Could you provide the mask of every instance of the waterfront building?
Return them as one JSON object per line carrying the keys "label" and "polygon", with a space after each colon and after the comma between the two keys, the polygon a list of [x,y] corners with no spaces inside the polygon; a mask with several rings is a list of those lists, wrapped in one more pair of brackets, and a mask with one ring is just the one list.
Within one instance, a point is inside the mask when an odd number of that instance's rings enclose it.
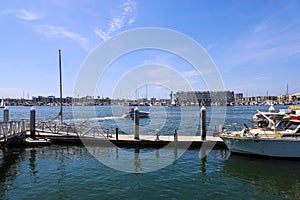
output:
{"label": "waterfront building", "polygon": [[[60,104],[60,98],[58,97],[52,96],[48,96],[46,97],[42,96],[34,97],[33,95],[32,100],[32,101],[28,102],[34,105],[56,105]],[[62,98],[62,103],[66,105],[68,105],[72,104],[72,97],[64,97],[66,98]]]}
{"label": "waterfront building", "polygon": [[176,101],[177,101],[179,105],[188,106],[192,105],[197,106],[203,105],[207,106],[212,105],[216,106],[221,105],[229,105],[233,103],[234,103],[234,92],[232,91],[186,91],[188,92],[182,91],[180,91],[175,93]]}
{"label": "waterfront building", "polygon": [[234,95],[234,104],[237,105],[242,105],[243,101],[243,93],[237,93],[235,94]]}

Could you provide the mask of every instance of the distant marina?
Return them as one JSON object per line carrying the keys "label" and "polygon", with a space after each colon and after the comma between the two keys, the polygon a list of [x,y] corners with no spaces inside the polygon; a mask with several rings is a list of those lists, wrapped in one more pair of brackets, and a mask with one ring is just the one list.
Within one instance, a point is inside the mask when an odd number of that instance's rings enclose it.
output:
{"label": "distant marina", "polygon": [[[300,104],[300,93],[290,94],[275,96],[260,96],[246,97],[241,93],[236,93],[236,94],[232,91],[196,91],[184,92],[180,91],[182,92],[170,93],[170,98],[161,98],[163,99],[155,98],[142,98],[133,100],[131,99],[112,99],[108,97],[100,97],[88,96],[79,98],[69,97],[62,97],[62,102],[63,106],[97,106],[110,105],[145,106],[199,106],[203,105],[208,106],[233,106],[237,105],[241,106],[243,105],[247,106],[258,105],[285,105]],[[40,96],[36,97],[32,97],[32,99],[19,98],[3,98],[2,101],[7,106],[59,106],[61,101],[60,102],[60,97],[52,96]]]}

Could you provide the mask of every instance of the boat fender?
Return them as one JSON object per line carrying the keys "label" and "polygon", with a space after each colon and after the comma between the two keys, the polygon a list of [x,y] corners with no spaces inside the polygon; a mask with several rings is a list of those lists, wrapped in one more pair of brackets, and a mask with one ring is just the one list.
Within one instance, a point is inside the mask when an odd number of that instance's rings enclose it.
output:
{"label": "boat fender", "polygon": [[248,129],[244,128],[242,131],[243,135],[244,134],[248,133]]}

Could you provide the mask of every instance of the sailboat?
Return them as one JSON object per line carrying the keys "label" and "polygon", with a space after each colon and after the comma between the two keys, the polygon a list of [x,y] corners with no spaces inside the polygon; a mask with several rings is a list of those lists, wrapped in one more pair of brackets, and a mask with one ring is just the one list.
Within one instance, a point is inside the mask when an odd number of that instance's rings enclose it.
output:
{"label": "sailboat", "polygon": [[0,108],[4,108],[5,106],[4,100],[3,97],[0,104]]}
{"label": "sailboat", "polygon": [[170,96],[171,100],[171,104],[167,106],[172,107],[178,106],[177,105],[175,101],[175,96],[172,90]]}

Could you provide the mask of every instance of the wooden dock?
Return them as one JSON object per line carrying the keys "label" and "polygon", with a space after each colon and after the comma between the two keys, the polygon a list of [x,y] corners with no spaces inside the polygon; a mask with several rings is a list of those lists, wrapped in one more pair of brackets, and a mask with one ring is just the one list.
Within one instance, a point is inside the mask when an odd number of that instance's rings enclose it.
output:
{"label": "wooden dock", "polygon": [[[215,149],[227,149],[223,141],[220,137],[206,136],[206,140],[202,140],[200,136],[178,136],[177,142],[174,141],[174,136],[172,135],[167,136],[163,135],[159,136],[159,140],[157,140],[156,135],[140,135],[140,139],[134,139],[134,135],[118,134],[117,138],[115,134],[110,134],[104,137],[103,135],[99,136],[83,136],[79,137],[76,133],[66,133],[54,134],[50,132],[44,132],[38,131],[36,135],[38,139],[39,138],[50,138],[53,144],[79,145],[89,145],[110,146],[114,146],[130,148],[140,147],[141,148],[158,148],[167,147],[190,148],[200,148],[204,144],[211,146]],[[27,136],[31,133],[27,132]]]}

